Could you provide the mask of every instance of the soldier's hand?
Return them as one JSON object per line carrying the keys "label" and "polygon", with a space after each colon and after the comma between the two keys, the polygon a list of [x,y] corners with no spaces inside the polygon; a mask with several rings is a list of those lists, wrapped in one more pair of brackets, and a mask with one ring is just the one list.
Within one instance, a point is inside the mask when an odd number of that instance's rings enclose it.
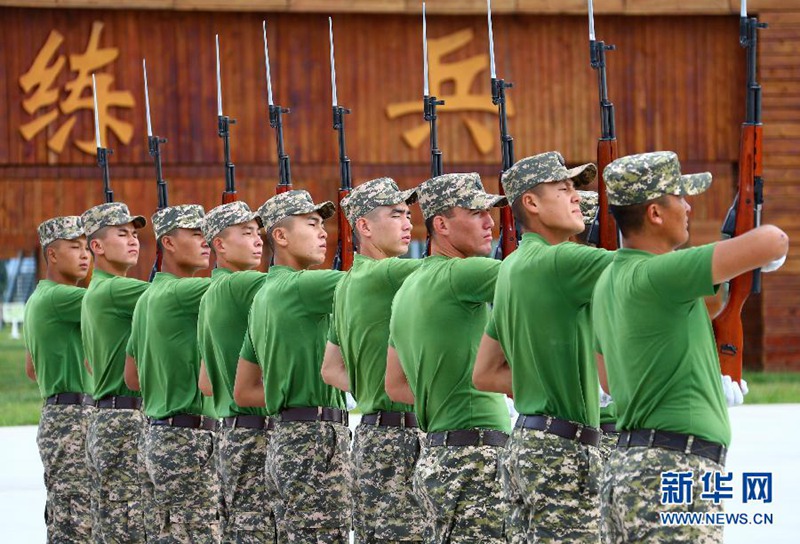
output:
{"label": "soldier's hand", "polygon": [[741,405],[744,401],[744,395],[746,395],[749,390],[746,382],[743,378],[740,386],[739,382],[733,381],[730,376],[726,375],[721,376],[723,391],[726,397],[726,401],[729,407]]}

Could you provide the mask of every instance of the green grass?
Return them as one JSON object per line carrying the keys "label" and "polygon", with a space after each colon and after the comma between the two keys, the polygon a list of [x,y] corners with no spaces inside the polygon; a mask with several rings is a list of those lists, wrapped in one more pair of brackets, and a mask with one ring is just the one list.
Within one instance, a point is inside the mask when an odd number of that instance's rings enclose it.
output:
{"label": "green grass", "polygon": [[42,403],[38,388],[25,374],[25,350],[22,339],[15,340],[10,338],[10,325],[0,331],[0,426],[38,424],[41,407]]}
{"label": "green grass", "polygon": [[749,392],[746,398],[746,404],[800,403],[800,372],[773,372],[769,373],[752,371],[744,371],[744,379],[748,382]]}
{"label": "green grass", "polygon": [[[37,424],[42,404],[36,384],[28,379],[24,371],[24,359],[25,349],[22,341],[10,339],[10,326],[0,330],[0,426],[23,425]],[[773,403],[800,403],[800,372],[796,373],[787,372],[773,373],[746,371],[744,376],[749,386],[749,393],[746,398],[746,404]]]}

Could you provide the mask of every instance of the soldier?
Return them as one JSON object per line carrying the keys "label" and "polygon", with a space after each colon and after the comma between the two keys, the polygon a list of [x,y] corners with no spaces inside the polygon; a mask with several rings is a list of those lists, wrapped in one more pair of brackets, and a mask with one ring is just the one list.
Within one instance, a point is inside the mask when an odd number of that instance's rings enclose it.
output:
{"label": "soldier", "polygon": [[421,429],[427,432],[426,444],[414,473],[414,486],[432,524],[432,534],[425,537],[428,542],[504,542],[503,524],[507,508],[502,496],[498,458],[507,441],[510,428],[509,414],[503,395],[475,390],[471,377],[481,333],[486,325],[500,261],[485,258],[491,251],[493,221],[489,212],[492,207],[506,205],[506,197],[485,193],[477,173],[439,175],[423,183],[417,190],[420,205],[431,240],[431,253],[398,291],[393,302],[386,373],[386,391],[392,400],[414,405]]}
{"label": "soldier", "polygon": [[145,458],[148,475],[154,486],[154,499],[159,522],[157,541],[207,543],[219,540],[218,499],[214,492],[216,474],[212,459],[216,420],[203,416],[202,396],[197,384],[200,365],[197,332],[197,317],[201,298],[210,284],[210,278],[192,278],[196,272],[208,267],[210,250],[202,235],[203,209],[197,205],[179,205],[158,210],[152,217],[156,239],[163,251],[162,271],[156,274],[151,286],[140,298],[134,311],[131,335],[127,348],[125,382],[133,390],[141,389],[145,413],[149,423],[145,439]]}
{"label": "soldier", "polygon": [[244,202],[238,201],[215,207],[204,218],[203,233],[216,258],[216,267],[212,272],[212,283],[201,300],[198,321],[198,335],[201,355],[200,386],[205,394],[212,395],[215,411],[224,424],[218,435],[219,473],[225,508],[221,541],[233,543],[271,543],[275,541],[275,522],[272,509],[267,507],[275,498],[274,488],[265,477],[265,468],[268,434],[273,425],[264,408],[239,407],[233,400],[233,390],[239,353],[247,327],[247,317],[254,296],[263,284],[266,274],[253,270],[261,262],[263,242],[259,234],[261,220]]}
{"label": "soldier", "polygon": [[548,152],[520,160],[503,174],[502,185],[511,204],[515,220],[524,233],[519,248],[503,261],[497,280],[493,311],[479,349],[473,379],[479,389],[512,394],[519,415],[510,441],[507,461],[511,485],[522,500],[521,511],[513,514],[526,522],[509,537],[510,542],[597,542],[599,538],[599,480],[602,470],[598,447],[602,434],[599,428],[599,383],[594,351],[594,337],[589,318],[591,297],[596,280],[609,263],[614,253],[568,241],[586,228],[577,187],[593,182],[598,172],[594,163],[567,169],[559,152]]}
{"label": "soldier", "polygon": [[355,433],[352,452],[354,481],[353,517],[356,541],[362,543],[421,541],[427,521],[412,491],[411,476],[421,448],[421,436],[412,405],[390,401],[385,391],[386,358],[392,298],[407,276],[419,267],[421,260],[396,258],[407,252],[411,239],[410,205],[417,200],[415,189],[401,191],[390,178],[378,178],[357,186],[341,204],[354,233],[359,250],[352,267],[336,290],[331,328],[321,374],[326,383],[353,394],[363,415]]}
{"label": "soldier", "polygon": [[[711,183],[710,173],[681,175],[678,157],[670,151],[628,156],[612,162],[603,172],[611,211],[622,233],[623,245],[597,283],[591,312],[600,348],[605,357],[609,383],[618,411],[619,442],[607,465],[602,488],[604,516],[610,542],[722,542],[722,525],[661,525],[658,511],[720,512],[722,507],[710,500],[701,500],[701,474],[724,471],[725,454],[730,440],[730,425],[719,373],[719,361],[709,316],[702,299],[713,294],[720,283],[787,255],[788,236],[774,225],[762,226],[733,239],[677,251],[688,239],[688,215],[691,209],[684,197],[703,193]],[[671,504],[661,491],[663,473],[688,473],[694,484],[689,504]]]}
{"label": "soldier", "polygon": [[89,408],[83,404],[85,395],[91,384],[85,364],[80,325],[81,303],[86,290],[77,286],[78,282],[86,278],[91,261],[80,216],[66,216],[49,219],[38,226],[38,233],[47,269],[45,279],[41,280],[25,306],[26,375],[37,383],[44,402],[38,430],[37,441],[43,466],[47,498],[45,514],[48,542],[89,543],[92,537],[92,516],[90,505],[92,490],[91,477],[86,464],[85,443]]}
{"label": "soldier", "polygon": [[334,270],[307,270],[325,261],[327,235],[322,222],[336,213],[332,202],[315,204],[307,191],[295,190],[275,195],[257,210],[274,254],[274,262],[261,289],[254,297],[238,365],[233,398],[239,406],[266,406],[268,415],[277,419],[267,449],[267,470],[278,490],[276,513],[280,541],[292,543],[347,543],[350,524],[350,483],[349,448],[350,435],[343,393],[324,383],[320,375],[335,287],[344,274]]}
{"label": "soldier", "polygon": [[141,216],[132,216],[124,203],[105,203],[87,210],[81,217],[95,263],[92,279],[83,301],[81,316],[81,332],[87,360],[93,373],[94,383],[93,393],[97,408],[89,424],[86,450],[89,469],[94,472],[99,491],[94,530],[96,542],[145,542],[145,512],[151,506],[143,495],[142,480],[145,475],[138,448],[144,426],[140,393],[127,388],[124,382],[125,350],[130,334],[133,311],[139,298],[150,284],[127,276],[128,270],[137,263],[139,255],[138,230],[145,226],[146,220]]}

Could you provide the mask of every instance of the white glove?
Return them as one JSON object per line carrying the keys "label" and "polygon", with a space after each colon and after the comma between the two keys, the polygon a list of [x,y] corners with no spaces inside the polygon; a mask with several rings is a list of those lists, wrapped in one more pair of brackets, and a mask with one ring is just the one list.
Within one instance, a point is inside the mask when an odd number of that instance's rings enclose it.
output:
{"label": "white glove", "polygon": [[357,405],[357,403],[353,396],[348,392],[346,394],[346,406],[348,411],[353,410]]}
{"label": "white glove", "polygon": [[739,382],[733,381],[731,377],[727,375],[722,375],[721,377],[723,390],[727,403],[729,407],[737,406],[743,404],[744,400],[744,395],[746,395],[749,390],[744,379],[741,380],[741,387]]}
{"label": "white glove", "polygon": [[613,398],[607,393],[603,390],[601,385],[600,390],[600,398],[599,396],[600,404],[600,408],[604,408],[608,406],[613,402]]}
{"label": "white glove", "polygon": [[773,272],[777,270],[782,267],[786,260],[786,254],[784,256],[769,263],[761,268],[761,272],[768,273]]}
{"label": "white glove", "polygon": [[515,420],[519,414],[518,413],[515,408],[514,401],[510,397],[506,396],[505,395],[505,399],[509,414],[510,417]]}

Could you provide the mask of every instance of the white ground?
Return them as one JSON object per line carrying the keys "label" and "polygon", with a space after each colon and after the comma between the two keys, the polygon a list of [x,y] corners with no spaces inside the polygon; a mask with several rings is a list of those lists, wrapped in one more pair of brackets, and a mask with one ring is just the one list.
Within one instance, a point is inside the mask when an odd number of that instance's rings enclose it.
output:
{"label": "white ground", "polygon": [[[758,405],[737,407],[730,411],[733,428],[734,443],[728,458],[727,470],[734,474],[733,484],[735,499],[725,501],[726,513],[748,512],[751,521],[755,512],[773,514],[773,525],[727,526],[724,540],[728,544],[762,543],[775,544],[800,543],[800,404],[786,405]],[[0,427],[0,541],[12,544],[40,543],[45,541],[43,514],[45,498],[41,465],[35,441],[36,427]],[[773,472],[773,499],[771,504],[753,503],[743,504],[741,494],[742,472]]]}

